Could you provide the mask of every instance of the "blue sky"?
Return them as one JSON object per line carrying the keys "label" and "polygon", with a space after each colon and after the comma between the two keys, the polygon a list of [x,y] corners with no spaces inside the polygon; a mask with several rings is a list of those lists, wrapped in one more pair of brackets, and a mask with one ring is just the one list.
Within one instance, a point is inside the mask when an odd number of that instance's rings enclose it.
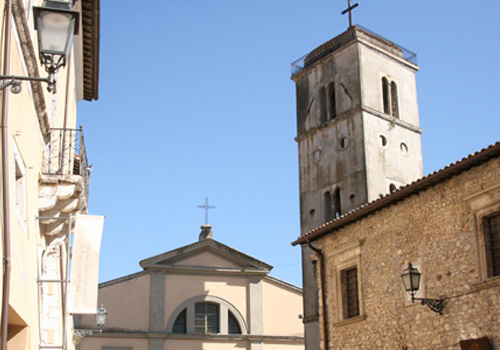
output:
{"label": "blue sky", "polygon": [[[293,0],[209,0],[119,1],[101,0],[100,92],[98,102],[79,102],[79,124],[83,125],[89,159],[93,166],[88,213],[106,216],[101,254],[100,282],[142,270],[138,261],[196,241],[204,220],[204,211],[197,208],[207,196],[216,209],[208,215],[215,239],[273,265],[272,275],[301,286],[300,249],[289,244],[299,235],[298,171],[295,120],[295,85],[290,79],[290,63],[348,28],[347,17],[340,14],[348,0],[297,1]],[[500,2],[491,0],[481,2],[461,0],[450,1],[358,0],[360,6],[353,12],[355,22],[417,53],[420,70],[417,74],[417,83],[425,174],[435,171],[500,139],[500,116],[496,110],[500,94],[500,43]]]}

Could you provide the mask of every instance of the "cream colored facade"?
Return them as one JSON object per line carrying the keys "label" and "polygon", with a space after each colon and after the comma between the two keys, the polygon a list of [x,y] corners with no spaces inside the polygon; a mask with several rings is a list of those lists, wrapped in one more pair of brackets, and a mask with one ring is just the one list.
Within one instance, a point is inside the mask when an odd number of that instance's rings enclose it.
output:
{"label": "cream colored facade", "polygon": [[[2,208],[2,243],[3,274],[0,280],[3,301],[2,326],[8,333],[2,339],[2,348],[15,349],[72,348],[71,319],[64,308],[65,284],[58,282],[38,282],[42,280],[62,280],[66,276],[69,215],[87,212],[88,171],[83,137],[76,125],[77,102],[83,99],[90,101],[97,98],[99,0],[82,0],[77,2],[74,8],[80,12],[79,35],[75,36],[70,58],[65,66],[57,72],[56,93],[48,93],[45,83],[23,81],[20,94],[13,94],[8,87],[0,93],[0,120],[3,132],[1,136],[2,178],[6,182],[1,186]],[[40,64],[38,56],[38,43],[33,24],[33,6],[42,6],[42,1],[2,0],[0,4],[1,12],[1,74],[29,77],[47,77],[45,70]],[[57,217],[57,219],[44,219],[40,217]]]}
{"label": "cream colored facade", "polygon": [[[255,350],[304,350],[302,315],[302,290],[294,286],[270,276],[271,266],[212,239],[209,234],[210,226],[202,226],[203,231],[199,242],[141,261],[144,271],[100,284],[99,301],[108,309],[108,317],[103,333],[83,338],[79,350],[96,349],[173,350],[177,349],[206,350],[236,349]],[[206,321],[210,324],[210,318],[201,316],[197,308],[208,304],[216,308],[213,328],[198,324]],[[91,329],[95,321],[89,315],[76,322],[78,328]]]}

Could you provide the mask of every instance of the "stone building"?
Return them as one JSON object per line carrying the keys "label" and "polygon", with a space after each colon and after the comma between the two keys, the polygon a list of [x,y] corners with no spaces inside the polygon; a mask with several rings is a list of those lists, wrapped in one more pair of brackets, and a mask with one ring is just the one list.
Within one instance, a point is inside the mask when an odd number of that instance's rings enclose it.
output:
{"label": "stone building", "polygon": [[[2,275],[0,286],[2,298],[0,349],[71,349],[73,345],[71,339],[72,320],[65,307],[69,235],[72,225],[69,216],[87,212],[88,184],[89,172],[82,129],[77,127],[77,103],[82,100],[91,101],[98,99],[99,59],[99,0],[86,0],[76,1],[50,2],[38,0],[0,0],[1,53],[0,64],[0,123],[1,185],[0,196],[2,235],[1,241]],[[72,30],[69,34],[75,34],[68,56],[61,62],[56,55],[41,55],[36,34],[42,29],[33,22],[37,15],[35,7],[49,7],[77,11],[76,32]],[[66,62],[55,74],[55,82],[46,79],[52,63]],[[46,63],[41,63],[42,57],[48,58]],[[46,87],[53,87],[50,93]]]}
{"label": "stone building", "polygon": [[[396,191],[312,230],[299,238],[293,244],[310,245],[314,251],[314,258],[318,267],[318,283],[320,287],[320,320],[323,349],[459,349],[500,349],[500,197],[500,142],[446,167]],[[409,262],[422,273],[418,298],[443,299],[444,305],[441,315],[419,302],[412,303],[411,297],[404,290],[401,276]]]}
{"label": "stone building", "polygon": [[[143,271],[100,284],[99,301],[108,309],[108,318],[102,333],[85,337],[79,346],[80,350],[96,349],[103,350],[161,350],[166,349],[215,350],[234,349],[257,350],[304,350],[303,326],[300,317],[302,310],[302,290],[294,286],[270,276],[272,266],[214,240],[210,225],[204,225],[198,242],[140,261]],[[94,317],[85,316],[74,326],[83,329],[93,329]]]}
{"label": "stone building", "polygon": [[[301,235],[331,220],[419,178],[423,175],[421,144],[415,75],[418,70],[414,53],[360,26],[351,26],[346,31],[320,46],[292,64],[292,80],[296,83],[297,117],[297,137],[299,161],[300,205]],[[319,350],[319,334],[317,290],[314,265],[311,260],[312,250],[303,244],[302,249],[304,301],[304,320],[306,336],[306,349]]]}

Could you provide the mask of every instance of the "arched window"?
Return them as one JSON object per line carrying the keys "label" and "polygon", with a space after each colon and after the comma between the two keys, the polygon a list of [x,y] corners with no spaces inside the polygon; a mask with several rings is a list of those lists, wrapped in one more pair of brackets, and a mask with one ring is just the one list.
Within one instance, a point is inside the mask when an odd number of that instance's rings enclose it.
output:
{"label": "arched window", "polygon": [[202,302],[195,304],[195,333],[202,334],[219,334],[219,305],[212,303]]}
{"label": "arched window", "polygon": [[175,321],[173,326],[172,333],[179,333],[181,334],[186,333],[187,329],[186,324],[186,309],[184,309],[177,317]]}
{"label": "arched window", "polygon": [[320,124],[322,124],[326,122],[327,120],[327,105],[326,90],[323,86],[320,90]]}
{"label": "arched window", "polygon": [[329,98],[330,106],[329,104],[330,110],[330,119],[334,119],[336,116],[336,103],[335,86],[334,82],[331,82],[329,85],[329,92],[330,100]]}
{"label": "arched window", "polygon": [[327,222],[331,221],[333,218],[332,198],[330,191],[328,191],[324,193],[324,221]]}
{"label": "arched window", "polygon": [[228,311],[228,334],[242,334],[240,326],[237,320],[231,311]]}
{"label": "arched window", "polygon": [[395,185],[396,184],[391,183],[389,186],[389,191],[390,193],[394,193],[397,189]]}
{"label": "arched window", "polygon": [[383,77],[382,80],[382,84],[383,104],[383,112],[387,114],[390,114],[390,104],[389,87],[389,83],[387,79],[388,78]]}
{"label": "arched window", "polygon": [[398,101],[397,90],[397,86],[395,82],[393,80],[391,83],[391,108],[392,116],[396,118],[399,118]]}
{"label": "arched window", "polygon": [[221,335],[234,334],[247,334],[247,328],[242,316],[235,307],[223,299],[217,297],[204,295],[189,299],[183,303],[174,311],[169,320],[167,327],[167,332],[177,334],[217,334]]}
{"label": "arched window", "polygon": [[337,187],[334,193],[334,199],[333,208],[334,218],[337,218],[341,216],[341,196],[340,189],[341,188]]}

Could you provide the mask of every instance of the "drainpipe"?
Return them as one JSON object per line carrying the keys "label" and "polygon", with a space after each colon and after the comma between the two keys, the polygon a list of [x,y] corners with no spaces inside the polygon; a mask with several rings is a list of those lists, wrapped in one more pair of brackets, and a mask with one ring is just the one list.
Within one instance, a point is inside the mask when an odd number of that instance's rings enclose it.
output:
{"label": "drainpipe", "polygon": [[[2,160],[2,180],[3,202],[3,232],[4,256],[3,261],[4,265],[3,282],[2,309],[0,334],[1,340],[1,350],[7,350],[8,325],[9,303],[11,266],[10,245],[10,207],[9,184],[9,169],[8,136],[7,122],[8,120],[8,91],[4,90],[2,96],[1,124],[2,132],[1,152]],[[12,6],[11,0],[6,0],[5,7],[5,15],[4,19],[5,25],[5,29],[3,67],[3,75],[9,75],[10,67],[10,49]]]}
{"label": "drainpipe", "polygon": [[308,247],[314,251],[317,254],[320,265],[320,271],[319,280],[321,291],[322,310],[322,314],[323,334],[324,350],[329,350],[328,326],[327,307],[326,303],[325,276],[325,271],[324,256],[321,250],[317,248],[312,245],[308,238],[307,243]]}

